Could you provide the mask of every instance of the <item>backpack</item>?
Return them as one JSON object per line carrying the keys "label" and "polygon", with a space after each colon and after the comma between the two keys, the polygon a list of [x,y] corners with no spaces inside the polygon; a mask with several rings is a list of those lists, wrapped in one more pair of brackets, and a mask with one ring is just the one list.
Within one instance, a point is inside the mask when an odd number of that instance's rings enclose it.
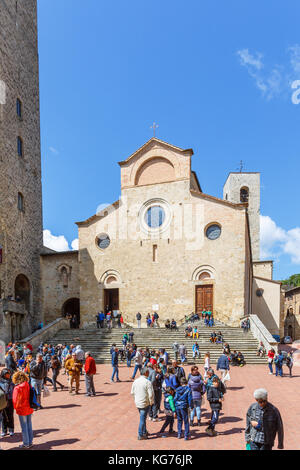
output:
{"label": "backpack", "polygon": [[8,403],[7,399],[6,394],[2,388],[0,386],[0,411],[1,411],[7,407]]}
{"label": "backpack", "polygon": [[220,390],[223,395],[226,393],[226,388],[222,381],[219,382],[220,386],[219,385],[220,389]]}
{"label": "backpack", "polygon": [[30,387],[30,391],[29,400],[30,408],[35,409],[35,410],[40,407],[40,405],[37,401],[37,397],[35,389],[31,386]]}

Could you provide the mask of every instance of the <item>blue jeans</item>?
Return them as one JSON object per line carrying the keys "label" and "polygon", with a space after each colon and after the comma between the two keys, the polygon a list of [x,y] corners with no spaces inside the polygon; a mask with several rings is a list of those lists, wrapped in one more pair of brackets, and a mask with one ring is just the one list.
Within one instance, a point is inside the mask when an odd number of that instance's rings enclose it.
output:
{"label": "blue jeans", "polygon": [[191,410],[191,414],[190,417],[191,421],[193,421],[196,413],[198,421],[202,420],[201,419],[201,408],[202,400],[193,400],[194,406],[195,407]]}
{"label": "blue jeans", "polygon": [[276,374],[274,375],[278,376],[278,373],[282,378],[283,374],[282,365],[277,365],[277,364],[275,365],[276,369]]}
{"label": "blue jeans", "polygon": [[217,424],[219,417],[220,410],[212,410],[211,416],[211,420],[209,425],[208,428],[213,430],[215,429],[215,425]]}
{"label": "blue jeans", "polygon": [[144,408],[143,409],[139,408],[138,409],[140,416],[140,421],[138,431],[138,435],[141,436],[145,436],[147,432],[146,425],[146,420],[148,412],[150,407],[148,406]]}
{"label": "blue jeans", "polygon": [[41,403],[41,397],[42,391],[43,381],[44,380],[40,379],[31,378],[31,385],[35,390],[37,397],[37,401],[40,405]]}
{"label": "blue jeans", "polygon": [[33,435],[32,426],[31,415],[26,415],[28,416],[19,416],[19,419],[22,431],[23,443],[26,447],[32,444],[33,440]]}
{"label": "blue jeans", "polygon": [[181,354],[180,357],[181,357],[181,361],[182,363],[186,361],[186,358],[184,354]]}
{"label": "blue jeans", "polygon": [[117,381],[119,380],[118,367],[119,366],[113,366],[113,371],[111,379],[113,382],[114,380],[115,374],[116,376]]}
{"label": "blue jeans", "polygon": [[127,367],[131,367],[131,359],[127,359]]}
{"label": "blue jeans", "polygon": [[178,428],[178,436],[181,436],[182,434],[182,425],[184,421],[184,436],[185,438],[189,437],[190,432],[189,421],[188,413],[188,409],[180,408],[176,408],[177,419],[178,423],[177,422]]}
{"label": "blue jeans", "polygon": [[137,372],[139,369],[141,372],[142,365],[136,364],[135,363],[134,371],[132,377],[132,379],[134,379]]}
{"label": "blue jeans", "polygon": [[272,363],[268,363],[269,369],[272,374],[273,374],[273,370]]}

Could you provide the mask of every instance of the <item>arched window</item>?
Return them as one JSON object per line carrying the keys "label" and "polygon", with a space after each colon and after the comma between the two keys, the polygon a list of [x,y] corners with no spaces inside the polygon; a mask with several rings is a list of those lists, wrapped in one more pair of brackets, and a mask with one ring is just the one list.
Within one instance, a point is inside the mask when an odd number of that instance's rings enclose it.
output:
{"label": "arched window", "polygon": [[22,194],[20,193],[18,193],[18,209],[20,212],[24,212],[24,198]]}
{"label": "arched window", "polygon": [[16,103],[16,108],[17,114],[19,118],[22,118],[22,103],[20,99],[18,97]]}
{"label": "arched window", "polygon": [[242,187],[240,190],[240,202],[244,203],[248,203],[249,199],[249,188],[245,187]]}

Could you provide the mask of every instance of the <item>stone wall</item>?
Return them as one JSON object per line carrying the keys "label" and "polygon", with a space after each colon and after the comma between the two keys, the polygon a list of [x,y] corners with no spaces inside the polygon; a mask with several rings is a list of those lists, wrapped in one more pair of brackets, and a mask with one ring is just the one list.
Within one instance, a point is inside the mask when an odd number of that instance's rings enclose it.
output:
{"label": "stone wall", "polygon": [[43,317],[45,323],[51,322],[62,316],[62,312],[63,306],[67,300],[74,298],[78,299],[80,294],[78,272],[78,251],[71,251],[69,252],[45,254],[41,256],[42,282]]}
{"label": "stone wall", "polygon": [[298,287],[285,292],[283,308],[282,335],[289,335],[289,327],[291,328],[293,339],[296,340],[300,339],[300,287]]}
{"label": "stone wall", "polygon": [[258,262],[253,262],[253,275],[258,277],[265,278],[271,280],[273,279],[273,261],[256,261]]}
{"label": "stone wall", "polygon": [[281,312],[280,308],[281,304],[281,286],[279,282],[272,281],[265,279],[254,277],[253,280],[253,290],[252,313],[258,316],[270,333],[278,335],[280,332],[280,326]]}
{"label": "stone wall", "polygon": [[[25,0],[21,1],[1,0],[0,5],[0,121],[0,243],[3,250],[3,259],[0,265],[0,277],[2,297],[15,296],[15,281],[18,275],[26,276],[30,287],[28,311],[28,316],[23,326],[24,334],[30,333],[31,329],[38,321],[40,313],[40,268],[39,255],[42,245],[42,207],[41,184],[40,133],[39,102],[39,89],[36,0]],[[18,156],[17,141],[18,137],[22,138],[23,156]],[[18,192],[23,196],[24,210],[18,210]],[[17,115],[16,106],[17,98],[22,102],[22,116]]]}

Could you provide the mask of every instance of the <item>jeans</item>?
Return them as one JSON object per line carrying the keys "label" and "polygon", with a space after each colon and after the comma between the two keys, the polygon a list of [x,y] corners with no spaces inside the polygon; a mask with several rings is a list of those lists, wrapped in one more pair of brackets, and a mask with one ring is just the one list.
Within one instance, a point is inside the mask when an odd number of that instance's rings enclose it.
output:
{"label": "jeans", "polygon": [[57,388],[57,383],[59,384],[62,389],[63,387],[63,386],[57,379],[57,378],[59,374],[59,370],[55,369],[53,369],[52,381],[53,383],[53,389],[56,390]]}
{"label": "jeans", "polygon": [[113,382],[114,380],[115,374],[116,376],[116,378],[118,382],[119,378],[118,366],[113,366],[113,371],[111,379]]}
{"label": "jeans", "polygon": [[197,357],[195,356],[197,355],[199,359],[200,357],[200,351],[199,350],[195,350],[194,352],[193,350],[193,358]]}
{"label": "jeans", "polygon": [[138,370],[141,371],[142,367],[143,366],[139,364],[135,364],[134,371],[132,377],[132,379],[134,379]]}
{"label": "jeans", "polygon": [[283,374],[282,365],[279,365],[275,364],[276,370],[276,371],[275,375],[278,376],[278,373],[282,378]]}
{"label": "jeans", "polygon": [[35,390],[37,397],[37,401],[41,406],[41,396],[43,383],[43,379],[39,379],[31,378],[31,385]]}
{"label": "jeans", "polygon": [[96,393],[95,394],[94,380],[94,376],[92,375],[86,374],[85,377],[86,389],[86,393],[89,395],[95,395]]}
{"label": "jeans", "polygon": [[250,444],[251,450],[272,450],[271,446],[269,445],[258,443],[250,441]]}
{"label": "jeans", "polygon": [[173,430],[174,420],[174,416],[172,415],[168,415],[167,414],[166,419],[160,431],[160,433],[163,433],[169,425],[169,432],[172,432]]}
{"label": "jeans", "polygon": [[202,400],[193,400],[194,406],[194,407],[191,411],[191,413],[190,417],[192,423],[196,414],[197,417],[197,420],[200,421],[201,419],[201,408]]}
{"label": "jeans", "polygon": [[147,433],[146,424],[146,420],[148,412],[150,407],[148,405],[147,407],[140,409],[142,408],[138,408],[138,409],[140,416],[140,421],[138,431],[138,435],[141,436],[141,437],[146,435]]}
{"label": "jeans", "polygon": [[183,364],[186,360],[186,358],[184,354],[180,354],[181,361]]}
{"label": "jeans", "polygon": [[273,371],[272,362],[270,363],[268,363],[269,369],[272,374],[273,374]]}
{"label": "jeans", "polygon": [[189,437],[190,432],[189,421],[188,413],[188,409],[180,408],[176,408],[177,419],[178,423],[178,436],[181,436],[182,434],[182,425],[184,421],[184,436],[185,438]]}
{"label": "jeans", "polygon": [[157,418],[159,413],[162,395],[162,390],[160,389],[154,389],[154,402],[152,406],[150,406],[149,412],[149,416],[153,418]]}
{"label": "jeans", "polygon": [[212,410],[211,416],[211,420],[209,425],[208,428],[213,430],[215,429],[215,425],[217,424],[219,417],[220,410]]}
{"label": "jeans", "polygon": [[131,359],[127,359],[127,367],[129,367],[130,369],[131,365]]}
{"label": "jeans", "polygon": [[22,431],[23,443],[26,447],[32,444],[33,440],[33,435],[32,426],[31,415],[26,415],[28,416],[19,416],[19,419]]}

